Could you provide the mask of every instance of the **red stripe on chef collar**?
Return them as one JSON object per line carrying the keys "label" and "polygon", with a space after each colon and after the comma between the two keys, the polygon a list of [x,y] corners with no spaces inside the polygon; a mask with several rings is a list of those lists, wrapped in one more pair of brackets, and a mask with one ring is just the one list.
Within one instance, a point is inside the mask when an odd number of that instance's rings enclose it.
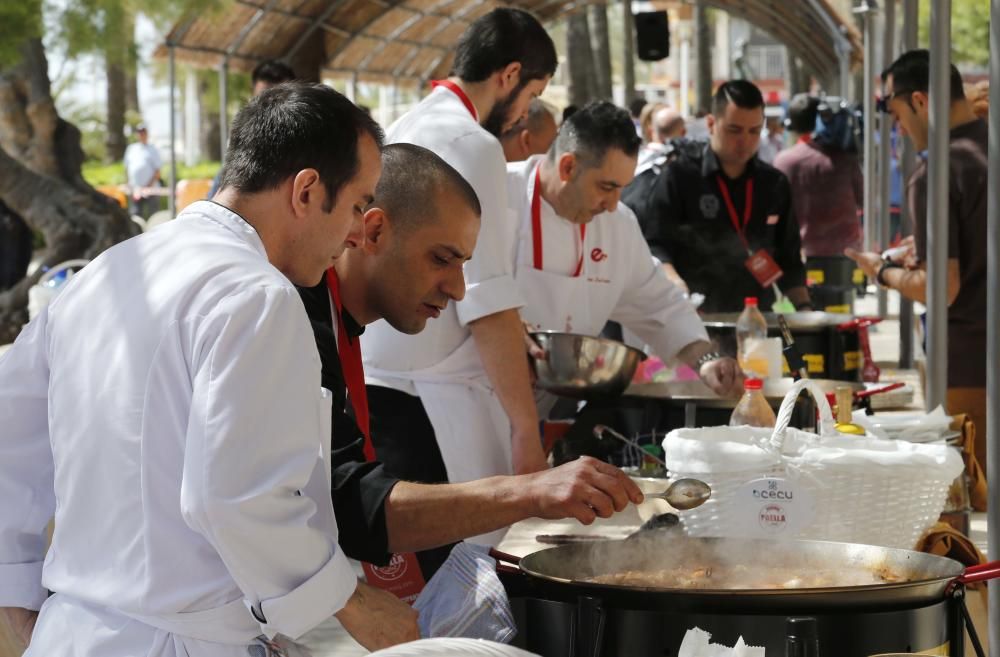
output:
{"label": "red stripe on chef collar", "polygon": [[462,88],[450,80],[436,80],[431,82],[432,88],[442,87],[447,89],[456,95],[462,102],[477,123],[479,122],[479,117],[476,108]]}

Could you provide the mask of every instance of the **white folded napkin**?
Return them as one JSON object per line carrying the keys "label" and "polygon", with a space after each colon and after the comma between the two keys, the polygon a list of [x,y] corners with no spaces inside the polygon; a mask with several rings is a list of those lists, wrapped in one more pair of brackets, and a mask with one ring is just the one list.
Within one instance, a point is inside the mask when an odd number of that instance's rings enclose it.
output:
{"label": "white folded napkin", "polygon": [[678,653],[678,657],[765,657],[765,649],[761,647],[747,646],[743,638],[739,637],[735,646],[731,648],[723,645],[710,643],[711,633],[696,627],[688,630],[683,640]]}

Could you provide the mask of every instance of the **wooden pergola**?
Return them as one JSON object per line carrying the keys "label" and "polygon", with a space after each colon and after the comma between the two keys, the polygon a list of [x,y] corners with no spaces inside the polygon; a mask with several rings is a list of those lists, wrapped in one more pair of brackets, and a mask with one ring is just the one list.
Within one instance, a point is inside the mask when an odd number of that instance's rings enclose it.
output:
{"label": "wooden pergola", "polygon": [[[569,0],[513,0],[507,4],[491,0],[233,0],[223,10],[191,16],[177,22],[156,54],[164,58],[172,49],[178,61],[205,68],[227,67],[248,72],[260,60],[275,59],[330,77],[352,77],[355,81],[418,86],[448,74],[458,38],[470,22],[502,4],[527,9],[547,24],[555,23],[592,3]],[[815,73],[834,79],[861,61],[861,39],[856,29],[825,0],[709,0],[709,5],[745,19],[780,40]]]}

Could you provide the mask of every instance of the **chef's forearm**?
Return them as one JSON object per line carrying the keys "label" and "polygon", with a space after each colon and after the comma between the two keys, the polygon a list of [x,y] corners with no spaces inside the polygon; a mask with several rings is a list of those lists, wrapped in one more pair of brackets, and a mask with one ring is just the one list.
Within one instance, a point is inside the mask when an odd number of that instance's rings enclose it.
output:
{"label": "chef's forearm", "polygon": [[532,391],[524,339],[524,328],[517,310],[511,309],[481,318],[470,324],[470,329],[486,373],[511,423],[514,436],[533,436],[541,450],[538,434],[538,416]]}
{"label": "chef's forearm", "polygon": [[392,490],[385,504],[385,512],[390,551],[395,553],[425,550],[496,530],[532,516],[533,508],[523,485],[519,484],[521,477],[492,477],[484,479],[456,484],[423,484],[400,481]]}

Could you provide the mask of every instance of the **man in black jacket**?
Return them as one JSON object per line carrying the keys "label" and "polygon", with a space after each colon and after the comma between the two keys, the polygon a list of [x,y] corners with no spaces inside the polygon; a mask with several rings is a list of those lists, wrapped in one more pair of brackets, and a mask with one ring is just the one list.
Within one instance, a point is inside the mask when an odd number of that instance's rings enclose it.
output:
{"label": "man in black jacket", "polygon": [[349,556],[377,564],[387,564],[393,553],[438,549],[418,554],[425,580],[430,577],[447,555],[453,542],[501,528],[530,516],[551,519],[574,517],[587,524],[642,500],[642,494],[628,477],[611,465],[587,457],[555,469],[519,476],[502,476],[455,484],[420,484],[400,480],[373,459],[367,434],[368,414],[364,386],[356,387],[360,364],[359,337],[365,325],[384,317],[398,331],[417,334],[436,310],[463,297],[465,288],[462,266],[473,252],[479,229],[479,202],[472,188],[453,168],[428,150],[408,143],[385,146],[382,175],[372,204],[359,213],[359,226],[348,240],[353,247],[340,257],[321,285],[299,289],[313,326],[322,363],[322,385],[333,393],[333,502],[341,533],[341,545]]}
{"label": "man in black jacket", "polygon": [[707,118],[711,139],[694,158],[686,149],[664,166],[646,200],[633,206],[653,254],[662,261],[668,277],[689,291],[703,293],[706,299],[701,309],[708,312],[739,312],[745,297],[759,297],[761,307],[769,309],[775,300],[775,283],[798,309],[811,310],[800,251],[799,227],[792,211],[788,178],[756,157],[764,121],[764,101],[759,88],[745,80],[732,80],[721,85],[713,97],[712,113]]}

